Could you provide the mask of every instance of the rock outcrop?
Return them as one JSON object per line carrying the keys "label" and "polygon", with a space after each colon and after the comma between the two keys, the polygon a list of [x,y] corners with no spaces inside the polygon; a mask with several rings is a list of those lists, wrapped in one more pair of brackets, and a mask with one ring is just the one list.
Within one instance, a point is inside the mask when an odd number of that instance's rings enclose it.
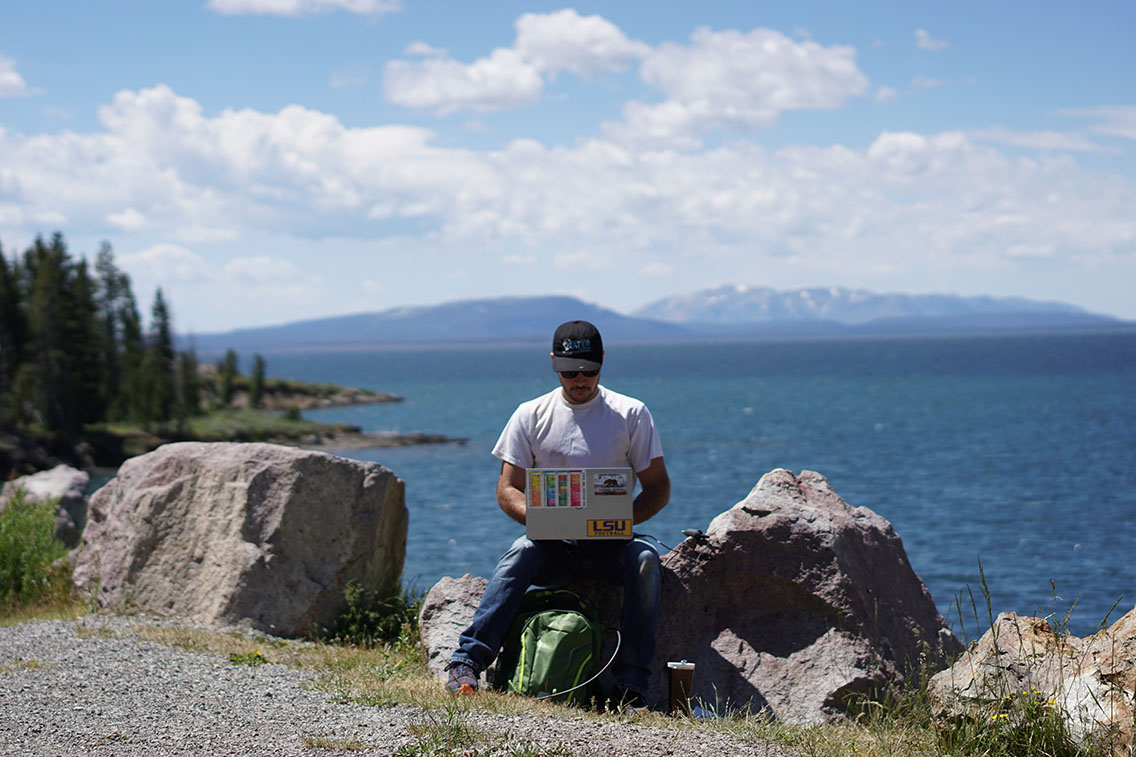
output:
{"label": "rock outcrop", "polygon": [[17,488],[23,487],[27,499],[37,501],[58,500],[55,516],[55,536],[69,548],[77,546],[87,518],[87,490],[89,483],[89,474],[61,463],[52,469],[19,478],[4,484],[0,497],[0,510]]}
{"label": "rock outcrop", "polygon": [[444,678],[444,670],[457,643],[459,635],[469,624],[488,583],[487,579],[466,574],[460,578],[443,577],[430,589],[419,612],[419,625],[422,644],[427,653],[427,665],[432,674],[439,679]]}
{"label": "rock outcrop", "polygon": [[1047,709],[1062,720],[1066,732],[1074,741],[1114,754],[1131,755],[1136,708],[1136,607],[1108,628],[1086,639],[1055,634],[1045,619],[1002,612],[990,628],[950,669],[941,672],[930,680],[929,693],[938,718],[966,716],[1006,722],[1009,728],[1018,725],[1024,718],[1037,719],[1038,713]]}
{"label": "rock outcrop", "polygon": [[[961,651],[924,585],[909,564],[901,541],[889,522],[866,507],[851,507],[834,492],[823,475],[805,470],[798,476],[781,469],[765,474],[746,498],[712,520],[703,537],[687,538],[666,556],[657,664],[684,659],[696,663],[694,694],[706,703],[767,710],[788,722],[813,723],[841,716],[849,696],[866,695],[920,667],[922,660],[937,661]],[[654,697],[661,698],[666,690],[662,675],[654,679]]]}
{"label": "rock outcrop", "polygon": [[[785,722],[814,723],[841,717],[851,696],[867,695],[925,665],[939,665],[962,650],[907,560],[900,538],[888,522],[867,508],[848,506],[819,473],[776,470],[765,475],[745,499],[714,519],[704,534],[686,539],[663,558],[663,593],[649,701],[667,702],[666,661],[687,660],[696,664],[692,694],[707,710],[764,710]],[[422,631],[433,671],[439,673],[475,607],[486,580],[469,577],[442,580],[426,597],[422,615]],[[614,623],[610,597],[593,597],[606,623]]]}
{"label": "rock outcrop", "polygon": [[75,559],[75,586],[94,593],[100,607],[119,609],[131,607],[206,623],[247,625],[282,636],[303,635],[332,625],[348,584],[355,581],[368,590],[384,591],[396,589],[405,557],[407,520],[403,482],[384,466],[276,445],[190,442],[167,445],[125,462],[115,478],[91,497],[88,524]]}

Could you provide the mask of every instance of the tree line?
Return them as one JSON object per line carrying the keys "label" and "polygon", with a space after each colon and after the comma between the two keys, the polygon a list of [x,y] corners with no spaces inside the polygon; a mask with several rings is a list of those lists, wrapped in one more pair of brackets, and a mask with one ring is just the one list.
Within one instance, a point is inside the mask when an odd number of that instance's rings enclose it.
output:
{"label": "tree line", "polygon": [[[73,438],[89,423],[122,422],[141,425],[178,424],[203,412],[204,384],[194,349],[177,350],[170,304],[159,287],[153,299],[148,328],[144,328],[128,275],[116,266],[111,245],[103,241],[91,270],[86,259],[71,256],[62,235],[56,232],[48,241],[39,236],[23,254],[7,259],[0,245],[0,429],[36,429]],[[210,387],[217,403],[226,405],[232,400],[234,379],[238,374],[236,353],[230,351],[216,368],[217,387]],[[263,394],[264,363],[257,355],[251,391]]]}

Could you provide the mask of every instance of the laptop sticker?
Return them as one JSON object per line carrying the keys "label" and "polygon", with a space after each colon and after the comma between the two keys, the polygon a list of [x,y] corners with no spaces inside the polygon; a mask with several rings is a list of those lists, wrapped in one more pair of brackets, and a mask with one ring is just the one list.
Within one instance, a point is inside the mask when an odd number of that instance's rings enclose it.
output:
{"label": "laptop sticker", "polygon": [[628,491],[628,486],[627,475],[623,473],[596,473],[593,477],[592,493],[599,496],[610,495],[626,495]]}

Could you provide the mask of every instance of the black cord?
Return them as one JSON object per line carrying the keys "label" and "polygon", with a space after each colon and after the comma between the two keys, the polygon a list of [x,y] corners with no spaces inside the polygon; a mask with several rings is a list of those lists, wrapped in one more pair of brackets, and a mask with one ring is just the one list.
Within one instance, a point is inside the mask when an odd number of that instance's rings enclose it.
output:
{"label": "black cord", "polygon": [[[680,532],[686,537],[697,539],[701,539],[706,537],[705,533],[699,529],[687,528]],[[652,540],[668,552],[673,551],[674,547],[671,547],[655,536],[650,534],[637,534],[635,536]]]}

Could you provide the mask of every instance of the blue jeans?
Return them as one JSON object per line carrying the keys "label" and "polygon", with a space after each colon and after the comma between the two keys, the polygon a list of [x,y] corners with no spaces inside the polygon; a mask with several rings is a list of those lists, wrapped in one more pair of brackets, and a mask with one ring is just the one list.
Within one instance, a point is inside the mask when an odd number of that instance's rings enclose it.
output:
{"label": "blue jeans", "polygon": [[480,673],[492,663],[517,612],[524,594],[530,586],[561,586],[575,579],[595,579],[622,586],[624,590],[620,629],[621,645],[613,670],[617,684],[625,689],[645,695],[648,689],[650,666],[655,650],[655,635],[659,611],[661,570],[659,556],[652,546],[645,540],[580,542],[533,540],[521,535],[499,560],[470,625],[459,637],[459,646],[450,659],[468,664]]}

